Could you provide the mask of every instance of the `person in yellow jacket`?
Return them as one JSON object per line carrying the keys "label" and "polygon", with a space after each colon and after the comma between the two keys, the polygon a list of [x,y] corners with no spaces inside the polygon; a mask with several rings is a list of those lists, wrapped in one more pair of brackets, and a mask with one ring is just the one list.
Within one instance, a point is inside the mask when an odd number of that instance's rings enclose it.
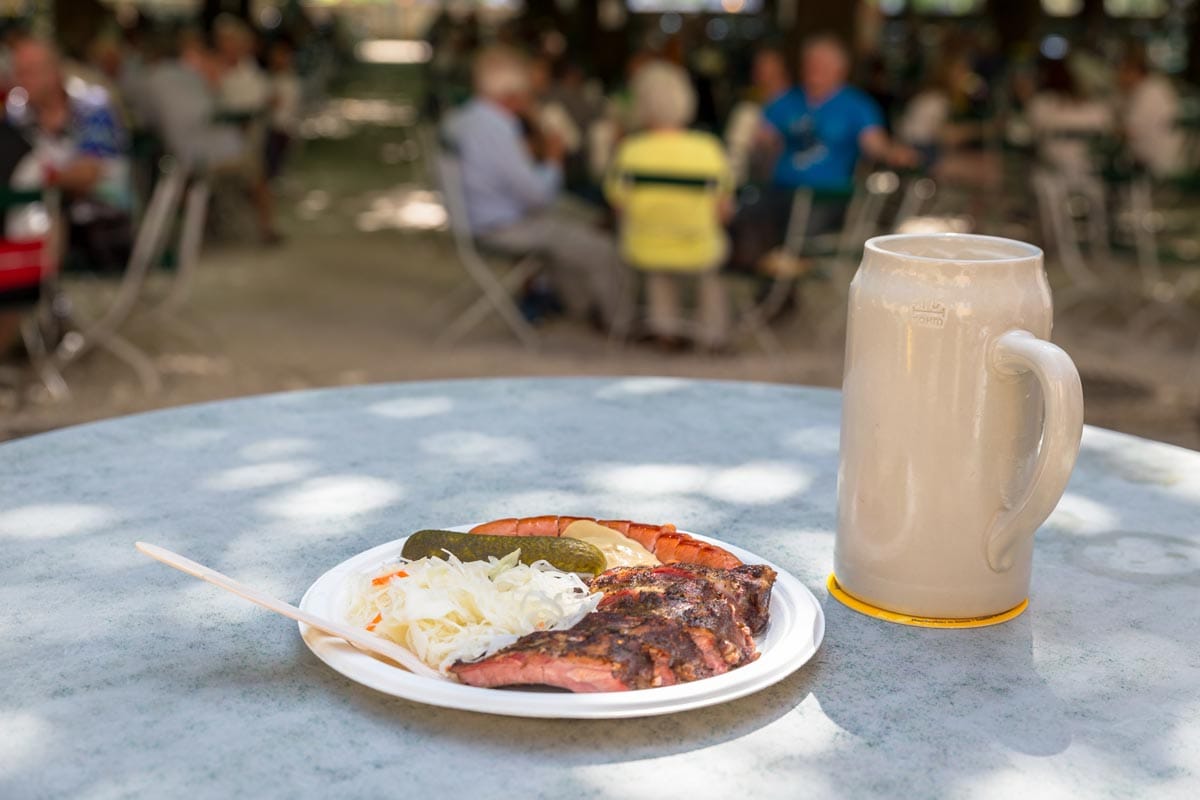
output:
{"label": "person in yellow jacket", "polygon": [[[646,273],[647,323],[651,335],[670,343],[684,337],[690,327],[696,327],[695,341],[703,347],[718,348],[725,343],[729,325],[728,303],[718,271],[727,254],[728,245],[724,225],[732,212],[733,182],[729,163],[720,141],[710,134],[686,130],[695,113],[696,97],[685,70],[668,62],[652,62],[638,71],[632,87],[634,116],[641,131],[623,140],[606,175],[605,194],[620,217],[620,255],[629,266]],[[690,325],[681,314],[681,278],[690,276],[697,280],[697,321]]]}

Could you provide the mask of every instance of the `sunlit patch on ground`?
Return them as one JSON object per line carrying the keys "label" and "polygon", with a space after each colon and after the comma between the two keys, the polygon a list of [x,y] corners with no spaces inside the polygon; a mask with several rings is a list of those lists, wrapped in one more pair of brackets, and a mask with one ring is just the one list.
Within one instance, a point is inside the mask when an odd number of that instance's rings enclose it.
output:
{"label": "sunlit patch on ground", "polygon": [[359,128],[365,125],[388,127],[409,127],[416,121],[417,111],[410,103],[380,98],[342,98],[328,101],[319,111],[306,118],[300,125],[300,135],[307,139],[343,139],[352,135]]}
{"label": "sunlit patch on ground", "polygon": [[432,58],[433,52],[431,45],[427,41],[396,39],[375,39],[360,41],[355,48],[356,57],[363,62],[374,64],[405,65],[426,63]]}
{"label": "sunlit patch on ground", "polygon": [[356,227],[363,232],[372,232],[390,228],[401,230],[438,230],[447,226],[448,217],[437,193],[409,186],[400,186],[390,191],[372,196],[368,209],[359,213],[356,218]]}

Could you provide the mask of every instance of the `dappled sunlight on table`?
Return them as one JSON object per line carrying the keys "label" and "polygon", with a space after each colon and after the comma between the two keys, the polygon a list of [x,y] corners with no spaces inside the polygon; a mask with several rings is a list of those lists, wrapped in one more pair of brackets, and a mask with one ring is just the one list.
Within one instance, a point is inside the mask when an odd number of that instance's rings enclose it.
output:
{"label": "dappled sunlight on table", "polygon": [[476,431],[447,431],[421,439],[418,445],[421,450],[430,455],[468,464],[514,464],[536,457],[536,450],[528,441],[515,437],[498,436]]}
{"label": "dappled sunlight on table", "polygon": [[202,488],[219,491],[229,491],[258,488],[295,481],[312,473],[316,468],[316,463],[309,461],[298,460],[294,461],[261,462],[231,468],[211,476],[201,484]]}
{"label": "dappled sunlight on table", "polygon": [[813,477],[810,471],[800,466],[784,462],[750,462],[733,467],[723,468],[707,465],[665,464],[616,464],[587,467],[585,482],[598,489],[612,493],[636,495],[679,494],[699,494],[724,502],[753,505],[779,502],[804,492],[811,486]]}
{"label": "dappled sunlight on table", "polygon": [[371,413],[380,416],[398,419],[408,419],[434,416],[447,413],[452,410],[454,403],[449,397],[441,396],[419,397],[402,397],[373,404],[366,409]]}
{"label": "dappled sunlight on table", "polygon": [[403,497],[404,492],[398,484],[368,476],[342,474],[313,478],[258,503],[258,508],[268,515],[296,521],[318,522],[323,520],[342,519],[376,511],[389,505]]}
{"label": "dappled sunlight on table", "polygon": [[4,779],[17,773],[33,762],[53,760],[51,752],[54,737],[51,725],[41,717],[31,713],[7,709],[0,709],[0,731],[4,732],[0,740],[0,779]]}
{"label": "dappled sunlight on table", "polygon": [[0,511],[0,537],[28,539],[57,538],[89,533],[102,526],[113,523],[119,518],[113,509],[104,506],[74,503],[49,503],[15,507]]}

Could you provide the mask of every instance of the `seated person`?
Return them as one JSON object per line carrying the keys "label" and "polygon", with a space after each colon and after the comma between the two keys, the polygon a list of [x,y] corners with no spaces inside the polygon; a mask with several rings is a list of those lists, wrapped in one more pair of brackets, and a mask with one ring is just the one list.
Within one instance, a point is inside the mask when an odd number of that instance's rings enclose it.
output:
{"label": "seated person", "polygon": [[215,88],[219,76],[215,60],[198,32],[186,29],[171,41],[161,43],[165,56],[150,68],[144,82],[144,106],[147,126],[162,140],[167,152],[189,166],[210,166],[232,162],[244,157],[245,143],[234,126],[215,124],[217,110]]}
{"label": "seated person", "polygon": [[260,237],[267,243],[279,241],[274,226],[274,211],[263,170],[263,145],[249,138],[240,125],[219,121],[218,90],[222,75],[221,64],[198,31],[183,30],[166,49],[168,57],[161,59],[150,68],[143,84],[143,103],[147,126],[162,140],[167,151],[190,168],[201,168],[236,179],[248,189],[255,208]]}
{"label": "seated person", "polygon": [[927,170],[933,167],[942,155],[944,147],[955,145],[951,120],[956,104],[961,103],[961,87],[970,76],[970,66],[960,54],[949,53],[943,55],[930,71],[922,87],[905,105],[895,127],[896,140],[914,148],[919,154],[921,167]]}
{"label": "seated person", "polygon": [[1145,53],[1140,48],[1128,50],[1117,69],[1117,82],[1121,93],[1120,108],[1120,119],[1130,152],[1136,162],[1157,177],[1169,177],[1185,169],[1185,135],[1178,125],[1180,109],[1179,95],[1167,77],[1151,71]]}
{"label": "seated person", "polygon": [[272,42],[268,52],[271,86],[270,117],[268,127],[264,162],[268,181],[276,179],[281,172],[293,139],[300,125],[302,92],[301,82],[294,68],[294,45],[287,38],[280,38]]}
{"label": "seated person", "polygon": [[131,206],[127,136],[108,104],[106,93],[98,87],[83,87],[69,94],[65,88],[59,55],[50,43],[31,38],[21,40],[13,49],[12,58],[15,88],[6,102],[10,122],[24,133],[44,171],[44,185],[62,190],[71,251],[94,269],[124,269],[132,245]]}
{"label": "seated person", "polygon": [[695,114],[696,94],[684,69],[666,62],[654,62],[640,69],[632,84],[633,108],[640,132],[622,141],[606,180],[606,196],[621,217],[621,255],[630,266],[645,271],[650,333],[666,344],[673,344],[683,333],[677,274],[699,274],[697,311],[701,344],[714,349],[723,345],[728,332],[728,307],[718,270],[726,257],[727,245],[723,226],[732,212],[732,182],[729,164],[719,140],[710,134],[686,130]]}
{"label": "seated person", "polygon": [[[4,357],[19,338],[22,319],[39,300],[42,274],[31,268],[31,260],[19,245],[31,233],[44,237],[47,231],[30,231],[21,209],[4,209],[4,226],[0,244],[0,360]],[[0,187],[19,189],[39,188],[41,179],[40,169],[33,157],[32,147],[17,130],[5,121],[0,121]]]}
{"label": "seated person", "polygon": [[1112,114],[1107,104],[1084,97],[1065,61],[1046,59],[1040,66],[1041,79],[1039,88],[1027,105],[1026,117],[1038,145],[1038,154],[1042,164],[1070,181],[1092,177],[1096,172],[1090,139],[1110,133],[1112,129]]}
{"label": "seated person", "polygon": [[259,66],[254,57],[255,45],[254,33],[241,19],[229,14],[221,14],[214,24],[215,55],[220,67],[220,78],[218,84],[218,105],[221,112],[236,115],[252,115],[259,114],[266,110],[270,99],[270,82],[268,76]]}
{"label": "seated person", "polygon": [[1107,104],[1084,96],[1066,62],[1060,59],[1045,59],[1040,65],[1040,87],[1026,105],[1026,118],[1037,146],[1038,161],[1031,173],[1031,179],[1047,229],[1047,234],[1058,248],[1073,247],[1075,226],[1066,210],[1072,206],[1071,199],[1080,195],[1088,200],[1084,206],[1092,252],[1106,252],[1108,248],[1107,201],[1104,183],[1100,176],[1094,146],[1097,139],[1110,133],[1113,127],[1111,110]]}
{"label": "seated person", "polygon": [[461,164],[468,225],[476,237],[486,246],[507,252],[540,252],[548,258],[555,289],[569,312],[583,316],[594,310],[605,323],[611,321],[616,299],[617,255],[610,236],[561,212],[554,207],[563,183],[562,161],[565,153],[562,142],[552,135],[542,136],[542,158],[535,161],[522,135],[522,117],[530,111],[532,100],[528,68],[524,60],[512,50],[496,47],[483,50],[474,62],[474,97],[448,118],[444,132]]}
{"label": "seated person", "polygon": [[734,250],[732,264],[735,269],[755,271],[761,258],[784,241],[795,191],[807,188],[842,195],[814,201],[805,232],[806,237],[836,230],[842,223],[860,155],[889,163],[911,165],[917,160],[912,149],[892,144],[884,128],[881,110],[867,94],[846,84],[850,59],[844,46],[832,36],[819,36],[806,41],[801,50],[802,83],[779,96],[765,106],[763,137],[778,154],[769,188],[757,201],[744,206],[733,223]]}

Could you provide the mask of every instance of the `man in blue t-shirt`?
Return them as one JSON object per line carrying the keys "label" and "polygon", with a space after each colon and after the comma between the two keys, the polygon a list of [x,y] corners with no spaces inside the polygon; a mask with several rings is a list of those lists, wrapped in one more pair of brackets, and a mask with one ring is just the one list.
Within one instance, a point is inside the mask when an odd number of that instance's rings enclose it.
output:
{"label": "man in blue t-shirt", "polygon": [[806,41],[801,54],[802,84],[778,97],[763,109],[767,134],[782,151],[773,173],[773,183],[785,188],[849,189],[860,154],[886,163],[904,163],[910,159],[907,149],[893,146],[884,128],[882,112],[870,95],[846,84],[849,68],[849,55],[838,40],[825,35]]}
{"label": "man in blue t-shirt", "polygon": [[770,185],[755,202],[747,204],[734,224],[734,268],[754,270],[765,253],[783,243],[795,191],[804,187],[823,191],[813,201],[804,235],[825,233],[840,227],[852,189],[854,175],[860,156],[895,165],[915,164],[915,154],[908,148],[892,144],[886,132],[881,111],[871,96],[846,84],[849,71],[849,54],[837,38],[824,35],[807,40],[801,51],[802,83],[775,98],[763,108],[764,123],[759,136],[760,143],[778,153]]}

